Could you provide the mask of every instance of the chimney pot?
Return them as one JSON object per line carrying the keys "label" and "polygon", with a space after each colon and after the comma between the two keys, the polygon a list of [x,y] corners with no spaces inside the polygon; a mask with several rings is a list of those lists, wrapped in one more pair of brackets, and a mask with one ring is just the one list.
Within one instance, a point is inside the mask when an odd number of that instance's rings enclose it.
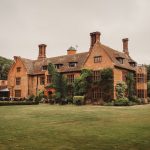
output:
{"label": "chimney pot", "polygon": [[91,43],[90,50],[94,45],[98,40],[100,43],[100,37],[101,33],[97,31],[95,32],[90,33],[91,39]]}
{"label": "chimney pot", "polygon": [[128,55],[129,55],[128,47],[128,43],[129,39],[128,38],[124,38],[123,40],[122,38],[123,46],[123,52]]}
{"label": "chimney pot", "polygon": [[43,44],[40,44],[39,47],[39,54],[38,59],[45,59],[46,57],[46,49],[47,45]]}

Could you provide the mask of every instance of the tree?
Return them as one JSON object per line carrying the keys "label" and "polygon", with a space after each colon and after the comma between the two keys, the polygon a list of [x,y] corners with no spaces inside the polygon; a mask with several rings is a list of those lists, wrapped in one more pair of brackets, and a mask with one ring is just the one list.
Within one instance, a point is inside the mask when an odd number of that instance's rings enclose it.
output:
{"label": "tree", "polygon": [[67,81],[64,75],[58,72],[57,71],[54,66],[53,64],[49,63],[48,67],[48,71],[51,76],[52,74],[52,84],[51,84],[47,87],[50,87],[54,89],[55,89],[55,94],[56,98],[59,98],[57,99],[61,98],[61,99],[66,97],[67,93]]}
{"label": "tree", "polygon": [[86,95],[87,94],[92,82],[92,78],[90,77],[92,77],[92,73],[91,70],[87,69],[83,69],[82,68],[80,77],[76,78],[74,82],[73,89],[74,87],[74,95],[81,96]]}
{"label": "tree", "polygon": [[10,67],[13,62],[12,60],[4,58],[5,57],[0,57],[0,80],[6,80],[7,78]]}

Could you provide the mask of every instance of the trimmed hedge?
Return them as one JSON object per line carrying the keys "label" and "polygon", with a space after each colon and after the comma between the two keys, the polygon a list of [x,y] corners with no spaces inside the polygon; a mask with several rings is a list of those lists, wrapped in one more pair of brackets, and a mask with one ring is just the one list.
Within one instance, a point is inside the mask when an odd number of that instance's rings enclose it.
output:
{"label": "trimmed hedge", "polygon": [[17,105],[36,105],[40,103],[38,102],[34,101],[36,102],[28,101],[0,101],[0,106],[4,106]]}
{"label": "trimmed hedge", "polygon": [[73,104],[79,105],[83,105],[84,103],[84,96],[74,96],[73,99]]}
{"label": "trimmed hedge", "polygon": [[129,106],[129,102],[130,103],[128,99],[129,98],[124,97],[122,98],[121,98],[114,100],[114,106]]}

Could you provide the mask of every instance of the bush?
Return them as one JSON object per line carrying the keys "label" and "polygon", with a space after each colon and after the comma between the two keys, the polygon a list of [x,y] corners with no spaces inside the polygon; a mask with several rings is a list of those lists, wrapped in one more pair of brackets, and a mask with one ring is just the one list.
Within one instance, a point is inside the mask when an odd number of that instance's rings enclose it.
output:
{"label": "bush", "polygon": [[150,97],[147,97],[147,100],[149,104],[150,102]]}
{"label": "bush", "polygon": [[144,100],[137,97],[138,96],[132,96],[134,97],[130,97],[129,100],[130,101],[134,103],[139,105],[144,103]]}
{"label": "bush", "polygon": [[103,106],[114,106],[114,102],[112,101],[113,102],[108,102],[103,104]]}
{"label": "bush", "polygon": [[84,96],[74,96],[73,99],[73,104],[78,105],[83,105],[84,103]]}
{"label": "bush", "polygon": [[15,105],[33,105],[40,104],[38,102],[26,101],[0,101],[0,106],[4,106]]}
{"label": "bush", "polygon": [[30,101],[34,101],[35,100],[35,96],[34,95],[30,95],[27,100]]}
{"label": "bush", "polygon": [[129,102],[130,103],[128,99],[129,98],[123,97],[125,98],[121,98],[114,100],[114,106],[129,106]]}
{"label": "bush", "polygon": [[67,98],[68,104],[73,104],[73,97],[72,96],[68,96]]}
{"label": "bush", "polygon": [[61,99],[59,103],[60,105],[64,105],[68,104],[68,100],[66,99]]}

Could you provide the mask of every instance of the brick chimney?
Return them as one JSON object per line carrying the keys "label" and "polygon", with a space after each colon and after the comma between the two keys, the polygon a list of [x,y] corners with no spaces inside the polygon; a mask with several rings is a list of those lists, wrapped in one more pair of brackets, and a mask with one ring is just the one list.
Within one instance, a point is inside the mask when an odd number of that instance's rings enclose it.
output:
{"label": "brick chimney", "polygon": [[39,54],[38,59],[45,59],[46,57],[46,46],[48,46],[44,44],[40,44],[39,47]]}
{"label": "brick chimney", "polygon": [[100,43],[100,37],[101,33],[97,31],[95,32],[90,33],[91,39],[91,43],[90,50],[94,45],[98,40]]}
{"label": "brick chimney", "polygon": [[124,38],[123,40],[122,38],[123,46],[123,52],[129,56],[128,45],[128,40],[129,42],[128,38]]}
{"label": "brick chimney", "polygon": [[74,47],[71,46],[67,51],[67,55],[72,55],[76,54],[76,50],[77,51]]}

